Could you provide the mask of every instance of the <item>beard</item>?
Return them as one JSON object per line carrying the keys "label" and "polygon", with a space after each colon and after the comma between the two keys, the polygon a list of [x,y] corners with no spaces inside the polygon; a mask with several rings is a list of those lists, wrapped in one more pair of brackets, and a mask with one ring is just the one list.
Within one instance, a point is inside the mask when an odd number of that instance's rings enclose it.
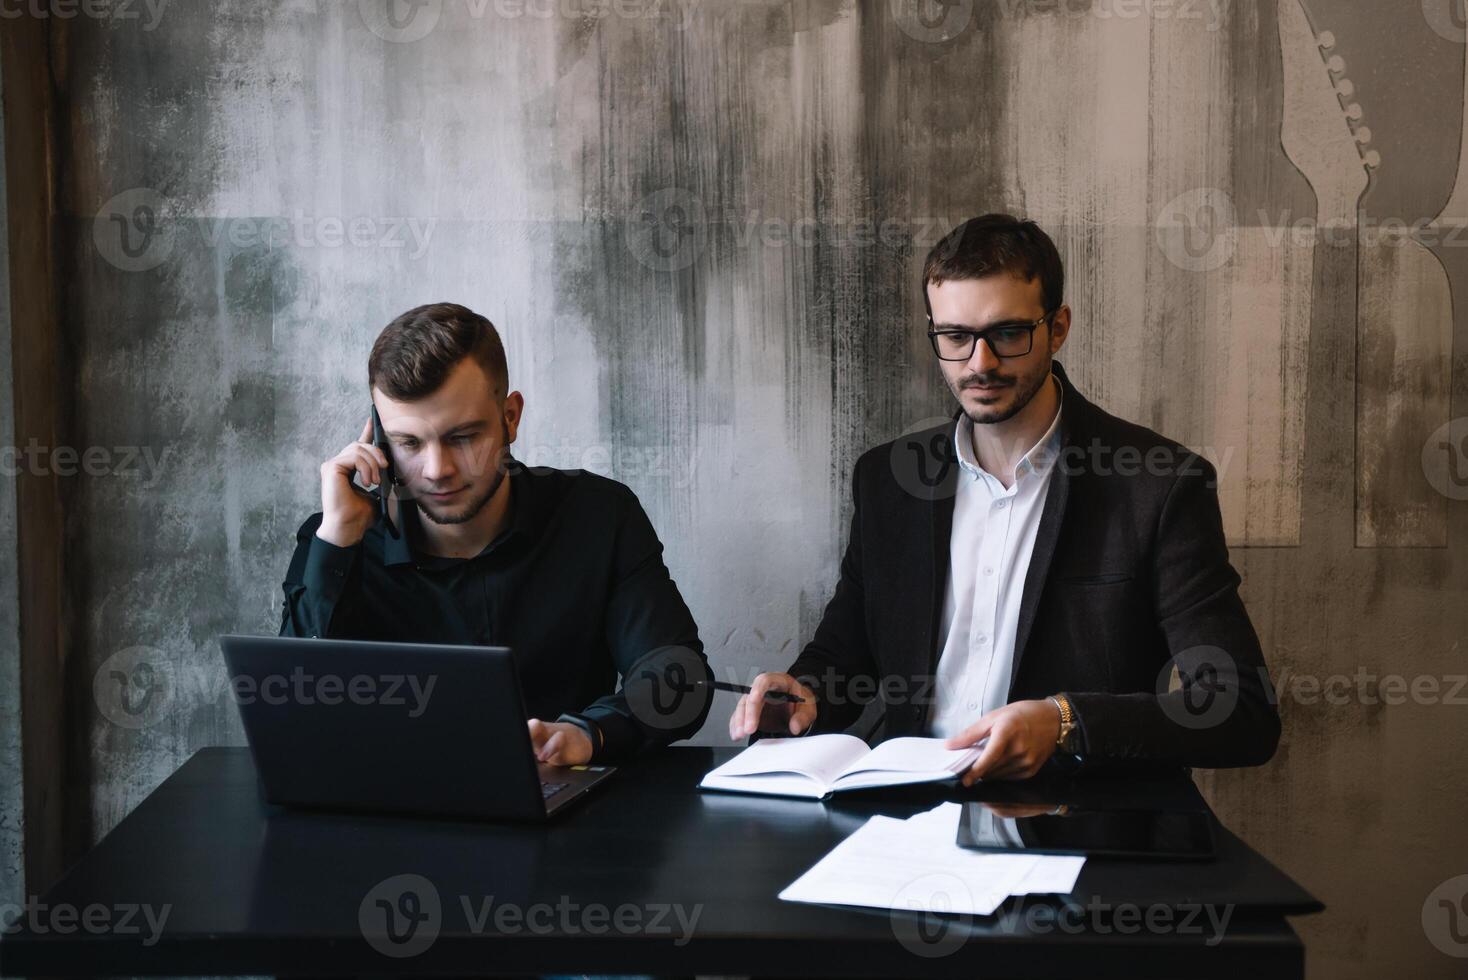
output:
{"label": "beard", "polygon": [[421,496],[416,499],[420,512],[435,524],[442,526],[463,524],[472,521],[482,510],[494,496],[507,476],[505,469],[501,466],[496,466],[495,471],[485,489],[467,503],[450,508],[440,509]]}
{"label": "beard", "polygon": [[435,524],[442,526],[463,524],[472,521],[483,509],[498,491],[508,474],[508,469],[505,462],[509,454],[508,430],[502,419],[501,445],[486,487],[466,503],[454,505],[450,508],[440,508],[419,494],[415,500],[422,514]]}
{"label": "beard", "polygon": [[[973,425],[989,425],[1005,422],[1017,415],[1029,404],[1047,381],[1051,372],[1052,356],[1046,356],[1041,366],[1032,373],[1013,379],[1007,379],[998,374],[982,375],[971,375],[949,385],[965,414]],[[970,409],[964,403],[963,396],[966,386],[975,382],[987,383],[1010,380],[1009,390],[1014,396],[1007,402]]]}

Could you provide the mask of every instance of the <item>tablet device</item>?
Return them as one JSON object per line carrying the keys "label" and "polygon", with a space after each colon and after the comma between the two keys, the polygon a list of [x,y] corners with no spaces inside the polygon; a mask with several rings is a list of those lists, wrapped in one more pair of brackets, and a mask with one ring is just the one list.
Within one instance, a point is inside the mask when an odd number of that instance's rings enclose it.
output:
{"label": "tablet device", "polygon": [[1214,858],[1214,816],[1206,811],[1162,810],[1081,810],[1058,805],[969,802],[964,805],[957,836],[958,846],[988,852],[1083,855],[1088,858],[1171,861],[1205,861]]}

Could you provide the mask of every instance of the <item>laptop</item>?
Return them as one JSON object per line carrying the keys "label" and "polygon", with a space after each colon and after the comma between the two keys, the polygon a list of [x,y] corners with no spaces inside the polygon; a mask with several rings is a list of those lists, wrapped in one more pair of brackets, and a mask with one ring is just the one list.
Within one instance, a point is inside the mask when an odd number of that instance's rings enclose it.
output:
{"label": "laptop", "polygon": [[563,812],[616,772],[609,766],[552,767],[535,761],[513,656],[508,648],[228,635],[219,639],[236,701],[267,802],[285,806],[522,821],[543,821]]}

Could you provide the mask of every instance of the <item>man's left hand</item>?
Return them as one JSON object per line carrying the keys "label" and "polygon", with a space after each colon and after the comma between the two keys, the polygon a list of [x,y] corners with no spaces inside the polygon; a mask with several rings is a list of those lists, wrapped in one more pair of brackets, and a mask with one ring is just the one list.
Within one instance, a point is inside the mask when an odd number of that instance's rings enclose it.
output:
{"label": "man's left hand", "polygon": [[532,718],[528,723],[534,753],[538,762],[559,766],[568,766],[586,764],[592,759],[593,745],[585,730],[574,724],[562,722],[547,722]]}
{"label": "man's left hand", "polygon": [[987,737],[988,742],[978,758],[962,776],[963,786],[972,786],[977,779],[1026,779],[1034,776],[1054,752],[1060,732],[1060,712],[1050,699],[1015,702],[987,713],[959,734],[947,740],[945,746],[950,749],[967,748]]}

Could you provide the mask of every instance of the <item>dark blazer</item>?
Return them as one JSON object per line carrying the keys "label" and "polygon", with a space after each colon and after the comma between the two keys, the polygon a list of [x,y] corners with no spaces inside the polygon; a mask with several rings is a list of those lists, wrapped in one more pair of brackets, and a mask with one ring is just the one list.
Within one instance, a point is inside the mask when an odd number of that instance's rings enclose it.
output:
{"label": "dark blazer", "polygon": [[[1009,702],[1068,693],[1079,717],[1083,759],[1092,764],[1174,764],[1221,767],[1262,764],[1275,752],[1281,728],[1258,639],[1238,594],[1239,576],[1228,560],[1212,465],[1200,456],[1143,427],[1112,416],[1081,397],[1057,362],[1053,371],[1064,387],[1060,447],[1022,593]],[[860,457],[853,475],[854,514],[838,585],[812,640],[788,670],[818,693],[817,731],[840,731],[854,724],[871,699],[884,703],[876,737],[924,734],[932,707],[958,470],[952,421],[875,448]],[[1182,688],[1168,692],[1173,666],[1177,666]]]}

